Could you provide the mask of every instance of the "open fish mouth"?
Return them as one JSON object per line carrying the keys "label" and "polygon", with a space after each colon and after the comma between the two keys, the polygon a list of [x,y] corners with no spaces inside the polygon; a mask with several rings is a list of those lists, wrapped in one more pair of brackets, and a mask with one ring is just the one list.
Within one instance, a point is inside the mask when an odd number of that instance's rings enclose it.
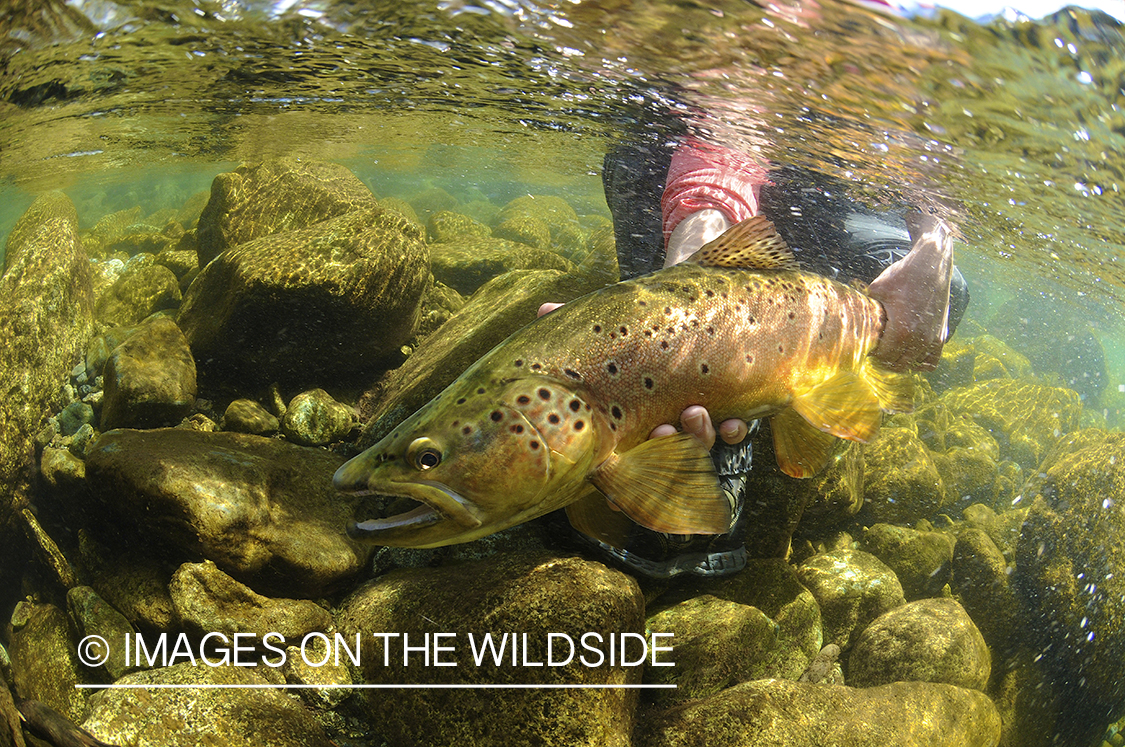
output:
{"label": "open fish mouth", "polygon": [[443,483],[432,481],[403,482],[379,485],[377,489],[362,481],[350,482],[342,467],[335,480],[337,488],[354,496],[376,495],[389,501],[409,499],[409,508],[390,516],[350,522],[346,528],[347,534],[354,539],[380,540],[391,534],[396,535],[424,529],[443,522],[450,522],[466,529],[473,529],[480,526],[482,522],[475,514],[469,501]]}

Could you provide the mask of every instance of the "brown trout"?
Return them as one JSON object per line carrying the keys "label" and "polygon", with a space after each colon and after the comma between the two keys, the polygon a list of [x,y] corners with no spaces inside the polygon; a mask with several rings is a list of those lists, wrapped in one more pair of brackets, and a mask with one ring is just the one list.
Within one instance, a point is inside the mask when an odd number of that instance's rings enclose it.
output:
{"label": "brown trout", "polygon": [[735,226],[679,265],[593,292],[536,320],[490,351],[434,399],[366,451],[344,464],[335,474],[334,486],[348,492],[412,498],[421,505],[400,515],[352,524],[348,534],[389,546],[430,547],[470,541],[571,504],[595,488],[631,520],[656,531],[679,534],[720,534],[729,530],[731,507],[722,493],[708,453],[696,438],[685,433],[648,439],[655,425],[676,422],[686,405],[703,405],[715,420],[770,418],[777,460],[784,473],[809,478],[825,467],[838,437],[866,443],[877,433],[883,412],[912,409],[911,374],[891,371],[874,357],[886,319],[882,304],[857,288],[799,270],[793,256],[768,220],[757,216]]}

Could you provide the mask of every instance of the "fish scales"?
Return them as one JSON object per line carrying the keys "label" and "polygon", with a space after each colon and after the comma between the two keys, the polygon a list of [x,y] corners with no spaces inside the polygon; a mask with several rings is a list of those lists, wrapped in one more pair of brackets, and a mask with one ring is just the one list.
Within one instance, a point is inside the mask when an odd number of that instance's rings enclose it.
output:
{"label": "fish scales", "polygon": [[[550,313],[509,337],[468,369],[449,387],[376,444],[338,469],[334,481],[340,490],[412,498],[419,506],[399,515],[352,524],[348,533],[383,544],[426,547],[469,541],[579,501],[610,504],[636,522],[657,531],[685,534],[727,532],[732,514],[705,447],[689,434],[648,438],[656,425],[675,422],[687,405],[704,405],[715,419],[770,417],[778,463],[789,475],[808,477],[826,465],[837,437],[868,441],[878,428],[883,411],[909,407],[909,376],[883,371],[870,355],[878,345],[885,318],[881,304],[857,289],[801,271],[767,220],[747,220],[700,250],[696,260],[591,293]],[[761,270],[721,265],[729,255],[741,263],[762,262]],[[598,514],[585,509],[567,513],[575,521]]]}

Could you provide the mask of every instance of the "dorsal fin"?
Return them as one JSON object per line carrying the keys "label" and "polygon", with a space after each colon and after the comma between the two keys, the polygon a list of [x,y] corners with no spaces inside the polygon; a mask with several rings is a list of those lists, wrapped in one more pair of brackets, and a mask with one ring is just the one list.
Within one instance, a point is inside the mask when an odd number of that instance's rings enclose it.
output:
{"label": "dorsal fin", "polygon": [[758,215],[745,220],[731,227],[720,236],[697,250],[687,261],[704,266],[766,270],[798,270],[799,266],[792,252],[783,239],[777,234],[774,224],[764,216]]}

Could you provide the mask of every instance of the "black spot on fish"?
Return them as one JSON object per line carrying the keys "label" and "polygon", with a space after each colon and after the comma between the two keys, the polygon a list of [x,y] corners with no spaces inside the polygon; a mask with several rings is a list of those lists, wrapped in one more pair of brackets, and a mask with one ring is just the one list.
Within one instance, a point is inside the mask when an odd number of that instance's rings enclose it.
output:
{"label": "black spot on fish", "polygon": [[538,395],[541,399],[546,400],[550,400],[551,394],[549,390],[545,388],[540,388],[538,391]]}
{"label": "black spot on fish", "polygon": [[714,291],[708,289],[704,291],[707,296],[710,297],[714,297]]}
{"label": "black spot on fish", "polygon": [[668,342],[665,340],[661,342],[661,345],[662,349],[666,350],[670,347],[669,346]]}
{"label": "black spot on fish", "polygon": [[756,323],[755,319],[753,315],[749,315],[748,318],[748,323],[752,325]]}
{"label": "black spot on fish", "polygon": [[584,421],[580,420],[579,420],[574,423],[574,430],[577,431],[581,431],[584,427]]}
{"label": "black spot on fish", "polygon": [[651,338],[652,335],[652,331],[647,329],[643,332],[645,336]]}
{"label": "black spot on fish", "polygon": [[791,311],[788,314],[788,318],[791,320],[795,319],[795,312]]}
{"label": "black spot on fish", "polygon": [[701,365],[700,369],[702,374],[707,375],[705,374],[709,374],[709,366],[706,364],[701,364]]}
{"label": "black spot on fish", "polygon": [[577,372],[571,369],[567,368],[568,369],[564,369],[564,373],[569,377],[577,380],[581,380],[581,375]]}
{"label": "black spot on fish", "polygon": [[538,363],[534,363],[536,364],[532,364],[530,368],[537,371],[541,369],[543,367]]}
{"label": "black spot on fish", "polygon": [[451,423],[451,427],[457,427],[460,425],[460,421],[458,420],[456,420]]}
{"label": "black spot on fish", "polygon": [[530,403],[530,398],[526,395],[520,395],[517,399],[517,403],[521,405],[526,405]]}
{"label": "black spot on fish", "polygon": [[602,330],[601,326],[597,324],[596,323],[593,327],[593,332],[596,334],[601,332]]}
{"label": "black spot on fish", "polygon": [[616,339],[617,336],[616,333],[612,332],[609,335],[610,339]]}
{"label": "black spot on fish", "polygon": [[752,364],[755,358],[751,355],[747,354],[745,357],[747,363]]}
{"label": "black spot on fish", "polygon": [[649,390],[653,389],[654,385],[654,380],[648,377],[645,377],[644,382],[644,386]]}
{"label": "black spot on fish", "polygon": [[619,330],[620,334],[624,337],[628,334],[627,327],[623,326],[619,328]]}
{"label": "black spot on fish", "polygon": [[572,412],[578,412],[581,406],[580,400],[575,399],[569,403],[569,407]]}
{"label": "black spot on fish", "polygon": [[477,394],[484,394],[486,390],[482,387],[481,387],[477,389]]}
{"label": "black spot on fish", "polygon": [[615,423],[610,423],[611,432],[612,431],[616,431],[617,429],[617,427]]}
{"label": "black spot on fish", "polygon": [[614,405],[611,409],[612,416],[616,419],[622,419],[622,411],[618,406]]}
{"label": "black spot on fish", "polygon": [[643,307],[647,306],[647,302],[643,300],[638,300],[638,305],[642,306]]}
{"label": "black spot on fish", "polygon": [[783,345],[779,345],[778,348],[779,353],[783,353],[784,352]]}
{"label": "black spot on fish", "polygon": [[671,315],[672,312],[670,307],[665,307],[663,312],[667,315]]}
{"label": "black spot on fish", "polygon": [[462,432],[464,435],[468,435],[471,433],[472,429],[470,426],[466,426],[462,428]]}
{"label": "black spot on fish", "polygon": [[554,413],[552,413],[548,416],[548,420],[551,424],[556,425],[560,422],[560,416]]}
{"label": "black spot on fish", "polygon": [[491,412],[490,418],[494,422],[498,422],[503,418],[502,413],[498,410]]}
{"label": "black spot on fish", "polygon": [[530,443],[530,448],[533,450],[537,450],[540,446],[538,441],[536,440],[531,440]]}
{"label": "black spot on fish", "polygon": [[510,426],[510,431],[513,433],[519,434],[523,433],[524,429],[523,425],[516,425]]}
{"label": "black spot on fish", "polygon": [[615,363],[611,361],[607,365],[607,370],[610,375],[617,375],[618,369]]}
{"label": "black spot on fish", "polygon": [[462,397],[457,400],[456,404],[460,405],[465,403],[466,402],[466,398]]}
{"label": "black spot on fish", "polygon": [[521,359],[514,361],[514,366],[517,367],[522,367],[524,363],[522,359]]}
{"label": "black spot on fish", "polygon": [[706,330],[708,334],[713,336],[715,333],[714,327],[712,326],[708,326]]}

